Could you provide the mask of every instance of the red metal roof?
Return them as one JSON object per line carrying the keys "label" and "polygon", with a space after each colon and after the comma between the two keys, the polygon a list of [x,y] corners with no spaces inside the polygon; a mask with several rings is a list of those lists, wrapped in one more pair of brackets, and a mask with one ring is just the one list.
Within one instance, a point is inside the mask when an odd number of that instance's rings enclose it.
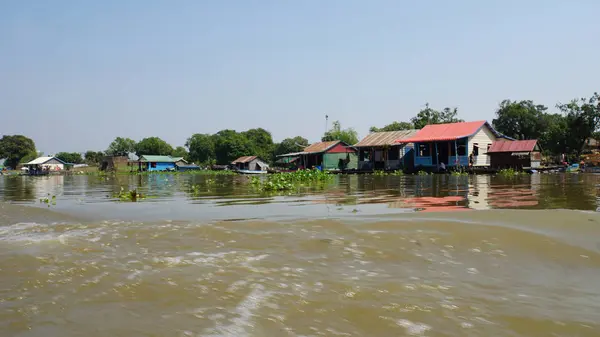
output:
{"label": "red metal roof", "polygon": [[473,122],[465,122],[441,124],[431,124],[426,126],[411,137],[396,140],[396,143],[409,143],[422,142],[445,141],[458,139],[474,135],[483,125],[488,125],[492,129],[486,121],[475,121]]}
{"label": "red metal roof", "polygon": [[513,152],[533,152],[537,143],[537,140],[517,140],[513,141],[503,140],[495,141],[487,152],[488,153]]}

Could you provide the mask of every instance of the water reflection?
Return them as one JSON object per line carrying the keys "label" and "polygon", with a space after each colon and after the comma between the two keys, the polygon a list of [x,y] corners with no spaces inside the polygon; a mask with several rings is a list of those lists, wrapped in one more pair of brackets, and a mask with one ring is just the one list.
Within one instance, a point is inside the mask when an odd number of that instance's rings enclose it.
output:
{"label": "water reflection", "polygon": [[599,208],[598,187],[600,174],[535,174],[507,178],[489,175],[467,176],[436,175],[424,176],[393,176],[339,175],[331,183],[304,190],[299,193],[282,193],[275,195],[263,195],[253,189],[247,176],[170,175],[116,176],[104,177],[90,176],[0,177],[0,198],[4,201],[19,203],[38,203],[39,199],[48,195],[56,195],[59,202],[72,201],[79,203],[115,203],[111,196],[123,189],[135,189],[150,197],[143,202],[177,201],[183,203],[222,206],[304,203],[335,205],[339,206],[380,204],[392,209],[407,209],[419,211],[447,211],[519,208],[532,209],[568,209],[595,210]]}

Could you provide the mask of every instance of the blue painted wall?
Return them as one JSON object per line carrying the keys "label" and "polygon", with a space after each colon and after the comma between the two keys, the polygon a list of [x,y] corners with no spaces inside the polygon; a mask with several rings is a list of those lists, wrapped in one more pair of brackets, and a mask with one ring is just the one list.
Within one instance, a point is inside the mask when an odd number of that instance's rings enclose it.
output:
{"label": "blue painted wall", "polygon": [[[449,156],[445,162],[447,166],[456,166],[457,164],[460,166],[469,166],[468,155],[464,156]],[[417,156],[417,152],[415,149],[414,153],[415,163],[415,167],[421,166],[428,167],[435,166],[432,164],[433,160],[433,154],[428,157],[421,157]],[[413,146],[416,150],[419,144],[418,143]],[[468,140],[466,144],[468,150]],[[433,152],[435,152],[435,147],[433,147]],[[444,159],[439,158],[441,162]],[[456,162],[458,157],[458,163]]]}
{"label": "blue painted wall", "polygon": [[165,171],[169,169],[174,169],[175,167],[175,163],[171,162],[157,162],[156,165],[156,167],[150,167],[152,166],[151,163],[147,163],[147,171]]}

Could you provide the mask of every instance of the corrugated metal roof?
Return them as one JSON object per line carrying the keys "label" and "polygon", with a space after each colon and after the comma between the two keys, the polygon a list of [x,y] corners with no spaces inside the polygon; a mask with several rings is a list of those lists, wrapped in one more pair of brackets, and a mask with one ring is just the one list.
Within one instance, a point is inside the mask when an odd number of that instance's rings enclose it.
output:
{"label": "corrugated metal roof", "polygon": [[498,136],[502,136],[485,121],[475,121],[473,122],[465,122],[441,124],[435,124],[427,125],[413,136],[395,141],[398,143],[430,142],[437,141],[445,141],[458,139],[471,136],[477,132],[482,126],[486,125]]}
{"label": "corrugated metal roof", "polygon": [[332,141],[320,142],[312,144],[307,147],[303,150],[303,154],[308,154],[325,152],[325,151],[341,142],[341,141],[337,140],[339,141]]}
{"label": "corrugated metal roof", "polygon": [[405,139],[403,138],[411,137],[416,134],[420,130],[416,130],[411,130],[392,131],[382,132],[375,132],[368,135],[359,142],[353,146],[358,147],[371,147],[389,145],[397,145],[396,140]]}
{"label": "corrugated metal roof", "polygon": [[242,163],[246,163],[250,162],[258,157],[254,156],[242,156],[233,161],[232,164]]}
{"label": "corrugated metal roof", "polygon": [[320,153],[325,152],[335,146],[339,143],[343,144],[345,146],[350,146],[344,142],[338,140],[336,141],[332,141],[320,142],[312,144],[307,147],[301,152],[289,153],[285,154],[277,155],[277,157],[288,157],[304,155],[311,154],[316,154]]}
{"label": "corrugated metal roof", "polygon": [[513,152],[533,152],[537,143],[537,140],[519,140],[511,141],[502,140],[498,141],[495,141],[487,152],[488,153]]}
{"label": "corrugated metal roof", "polygon": [[144,155],[140,156],[139,161],[144,162],[175,162],[174,158],[170,156],[152,155]]}
{"label": "corrugated metal roof", "polygon": [[23,165],[40,165],[45,163],[53,159],[54,159],[62,163],[62,164],[66,164],[67,163],[63,161],[58,158],[54,157],[49,157],[45,156],[47,157],[39,157]]}

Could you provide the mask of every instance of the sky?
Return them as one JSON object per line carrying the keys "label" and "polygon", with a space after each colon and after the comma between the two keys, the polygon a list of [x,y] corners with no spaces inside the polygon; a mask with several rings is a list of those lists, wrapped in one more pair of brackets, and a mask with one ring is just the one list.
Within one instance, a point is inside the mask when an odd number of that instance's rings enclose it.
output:
{"label": "sky", "polygon": [[364,138],[370,126],[383,126],[394,121],[407,121],[428,103],[432,108],[457,107],[461,119],[491,121],[501,100],[530,100],[550,107],[600,90],[599,0],[497,0],[415,1],[393,0],[177,0],[111,0],[95,1],[65,0],[0,0],[0,134],[23,134],[33,139],[39,149],[47,154],[65,151],[105,150],[116,136],[140,139],[157,135],[177,147],[194,133],[214,133],[222,129],[244,130],[261,127],[271,132],[275,141],[300,135],[312,142],[318,141],[326,129],[325,116],[355,130]]}

